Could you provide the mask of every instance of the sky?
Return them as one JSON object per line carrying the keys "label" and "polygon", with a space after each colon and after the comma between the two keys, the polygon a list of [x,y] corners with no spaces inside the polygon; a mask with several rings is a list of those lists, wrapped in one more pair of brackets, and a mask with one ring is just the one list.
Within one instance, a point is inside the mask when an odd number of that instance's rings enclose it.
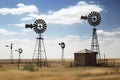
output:
{"label": "sky", "polygon": [[25,28],[25,24],[32,24],[38,19],[44,19],[47,24],[47,28],[45,32],[42,35],[44,39],[46,53],[48,59],[61,59],[61,54],[62,50],[59,44],[57,43],[64,42],[66,46],[64,50],[65,58],[66,59],[73,59],[74,57],[74,52],[76,52],[85,49],[91,49],[92,29],[93,28],[87,21],[83,20],[80,19],[81,16],[88,15],[91,11],[96,11],[100,13],[102,19],[100,24],[97,27],[96,25],[98,37],[101,57],[103,58],[103,57],[105,53],[106,58],[120,58],[120,15],[119,17],[120,11],[120,0],[50,0],[47,1],[43,0],[10,0],[4,1],[6,0],[0,0],[0,59],[9,59],[10,57],[10,48],[4,46],[13,43],[13,53],[14,59],[18,59],[18,52],[14,52],[19,48],[23,48],[23,53],[21,54],[21,58],[27,59],[31,59],[34,52],[36,38],[39,34],[35,33],[33,29]]}

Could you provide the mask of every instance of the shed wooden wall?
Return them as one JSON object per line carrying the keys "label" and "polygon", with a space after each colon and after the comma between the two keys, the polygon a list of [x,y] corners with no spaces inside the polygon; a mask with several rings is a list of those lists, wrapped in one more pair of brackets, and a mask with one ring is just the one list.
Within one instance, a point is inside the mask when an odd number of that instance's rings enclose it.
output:
{"label": "shed wooden wall", "polygon": [[75,53],[74,55],[74,59],[75,65],[80,66],[87,66],[92,65],[90,66],[95,65],[96,65],[96,54],[94,53]]}

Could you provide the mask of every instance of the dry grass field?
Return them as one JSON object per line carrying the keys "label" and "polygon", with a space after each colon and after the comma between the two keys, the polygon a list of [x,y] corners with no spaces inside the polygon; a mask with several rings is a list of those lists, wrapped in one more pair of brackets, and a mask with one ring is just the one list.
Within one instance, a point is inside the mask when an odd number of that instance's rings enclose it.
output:
{"label": "dry grass field", "polygon": [[59,64],[61,63],[56,61],[56,63],[54,62],[53,64],[51,61],[51,66],[49,68],[43,67],[38,69],[40,70],[36,71],[33,71],[33,72],[25,70],[22,70],[23,65],[20,66],[20,70],[17,69],[17,65],[15,64],[0,64],[0,80],[120,80],[120,67],[89,67],[91,66],[87,67],[73,67],[71,68],[65,65]]}

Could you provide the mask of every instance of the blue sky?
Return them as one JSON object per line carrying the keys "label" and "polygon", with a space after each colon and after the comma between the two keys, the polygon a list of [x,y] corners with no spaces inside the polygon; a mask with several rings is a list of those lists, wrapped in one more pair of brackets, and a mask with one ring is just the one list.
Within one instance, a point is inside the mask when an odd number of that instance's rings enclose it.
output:
{"label": "blue sky", "polygon": [[[80,16],[84,15],[88,15],[91,11],[96,11],[100,13],[102,18],[101,24],[97,26],[97,30],[99,39],[99,43],[102,57],[105,53],[107,58],[120,58],[119,49],[120,45],[120,15],[119,17],[120,12],[119,7],[120,9],[120,4],[119,6],[120,1],[118,0],[110,0],[112,1],[106,0],[55,0],[50,1],[40,0],[10,0],[8,1],[0,0],[0,52],[0,57],[1,59],[5,58],[9,58],[10,54],[10,50],[4,46],[7,44],[13,43],[14,45],[14,50],[20,47],[24,50],[23,51],[22,58],[31,58],[34,50],[35,39],[37,35],[33,30],[29,29],[25,29],[25,24],[30,24],[34,22],[37,19],[41,18],[45,20],[47,24],[47,29],[43,35],[45,39],[45,42],[47,54],[48,58],[55,58],[60,59],[61,57],[61,49],[58,43],[62,41],[66,43],[65,54],[65,58],[69,58],[73,59],[74,56],[73,53],[80,50],[85,49],[85,48],[90,49],[91,42],[92,28],[88,23],[89,22],[80,19]],[[14,58],[17,58],[18,54],[14,51]]]}

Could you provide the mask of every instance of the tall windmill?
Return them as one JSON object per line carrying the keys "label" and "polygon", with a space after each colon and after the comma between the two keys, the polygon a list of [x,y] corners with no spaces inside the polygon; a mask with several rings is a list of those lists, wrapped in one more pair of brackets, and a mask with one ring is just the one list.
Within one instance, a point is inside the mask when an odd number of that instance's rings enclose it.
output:
{"label": "tall windmill", "polygon": [[47,27],[47,26],[46,22],[42,19],[40,19],[36,20],[33,24],[26,24],[26,28],[32,28],[30,29],[34,28],[33,29],[38,35],[37,39],[36,37],[36,42],[34,51],[33,56],[33,62],[35,62],[36,60],[34,59],[38,59],[37,60],[37,66],[43,67],[41,66],[48,66],[47,57],[45,49],[44,40],[43,36],[42,38],[42,33],[44,33]]}
{"label": "tall windmill", "polygon": [[93,30],[92,39],[91,46],[91,50],[95,52],[99,52],[98,53],[99,56],[98,56],[101,61],[101,59],[100,52],[98,39],[97,35],[96,26],[100,24],[101,20],[101,17],[99,13],[95,11],[92,12],[88,14],[90,15],[86,16],[81,16],[81,20],[82,19],[88,20],[88,22],[92,27],[93,25]]}

